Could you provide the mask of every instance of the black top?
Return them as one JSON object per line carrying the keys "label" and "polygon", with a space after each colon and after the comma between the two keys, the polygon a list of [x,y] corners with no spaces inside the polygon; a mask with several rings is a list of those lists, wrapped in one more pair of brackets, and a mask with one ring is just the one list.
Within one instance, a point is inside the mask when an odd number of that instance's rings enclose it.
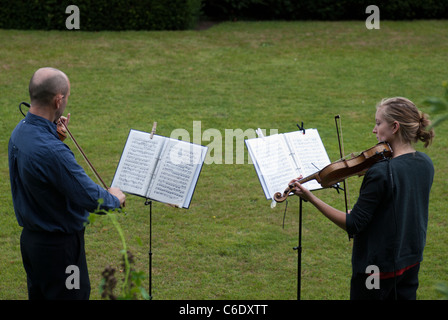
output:
{"label": "black top", "polygon": [[434,174],[434,168],[431,160],[426,154],[418,152],[401,155],[392,159],[379,162],[373,165],[367,172],[363,180],[359,197],[350,214],[347,214],[346,227],[349,235],[354,235],[354,241],[352,257],[352,265],[353,273],[365,273],[367,265],[377,265],[381,272],[394,272],[423,260],[423,251],[426,241],[426,236],[428,217],[429,196]]}

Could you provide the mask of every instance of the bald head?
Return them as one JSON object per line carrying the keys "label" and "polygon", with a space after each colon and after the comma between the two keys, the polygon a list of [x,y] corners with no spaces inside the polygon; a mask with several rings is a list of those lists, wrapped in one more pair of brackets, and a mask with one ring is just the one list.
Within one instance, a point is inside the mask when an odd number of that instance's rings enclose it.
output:
{"label": "bald head", "polygon": [[53,100],[57,95],[61,95],[66,97],[69,91],[69,81],[67,76],[61,71],[57,69],[53,68],[46,67],[37,70],[32,77],[29,84],[29,90],[31,105],[40,106],[46,106],[51,104]]}

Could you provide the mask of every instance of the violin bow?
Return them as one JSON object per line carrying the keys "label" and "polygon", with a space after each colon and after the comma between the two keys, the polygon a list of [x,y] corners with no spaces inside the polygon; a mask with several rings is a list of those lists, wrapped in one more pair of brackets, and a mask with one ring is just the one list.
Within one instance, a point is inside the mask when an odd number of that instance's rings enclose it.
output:
{"label": "violin bow", "polygon": [[[80,146],[75,139],[65,123],[60,119],[58,119],[58,123],[59,121],[64,127],[68,133],[75,145],[82,155],[84,159],[97,178],[101,183],[106,190],[110,189],[109,188],[105,183],[96,170],[88,159],[86,155]],[[25,117],[25,113],[22,111],[21,106],[22,104],[29,108],[30,108],[30,104],[25,102],[21,102],[19,105],[19,109],[23,116]]]}
{"label": "violin bow", "polygon": [[[343,145],[342,126],[341,119],[340,115],[336,115],[335,118],[336,129],[338,138],[340,157],[342,160],[344,157],[344,149]],[[343,180],[343,185],[344,195],[345,201],[346,213],[348,213],[349,202],[348,201],[348,195],[347,197],[348,192],[347,188],[346,179]],[[339,118],[340,126],[340,131],[338,125],[338,120]]]}
{"label": "violin bow", "polygon": [[[65,128],[67,131],[70,137],[79,151],[82,155],[84,159],[96,177],[101,183],[103,187],[107,190],[109,190],[109,188],[98,173],[87,157],[80,145],[79,145],[74,137],[70,131],[65,123],[59,119],[59,120]],[[123,208],[127,205],[126,204],[124,201],[123,204],[122,203],[121,208]]]}
{"label": "violin bow", "polygon": [[84,159],[96,177],[101,183],[106,190],[110,189],[109,188],[105,183],[96,170],[89,160],[81,147],[76,140],[67,126],[63,121],[59,119],[59,122],[63,125],[70,137],[74,143],[76,147],[82,155]]}

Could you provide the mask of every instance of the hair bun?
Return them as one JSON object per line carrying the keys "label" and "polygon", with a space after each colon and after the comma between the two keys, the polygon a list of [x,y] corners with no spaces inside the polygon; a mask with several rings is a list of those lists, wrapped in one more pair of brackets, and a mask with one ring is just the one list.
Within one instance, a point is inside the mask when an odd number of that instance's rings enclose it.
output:
{"label": "hair bun", "polygon": [[433,127],[428,130],[427,131],[427,127],[430,126],[431,122],[428,115],[421,112],[420,111],[419,129],[418,127],[417,133],[417,137],[420,141],[424,142],[424,146],[426,147],[430,145],[435,135]]}

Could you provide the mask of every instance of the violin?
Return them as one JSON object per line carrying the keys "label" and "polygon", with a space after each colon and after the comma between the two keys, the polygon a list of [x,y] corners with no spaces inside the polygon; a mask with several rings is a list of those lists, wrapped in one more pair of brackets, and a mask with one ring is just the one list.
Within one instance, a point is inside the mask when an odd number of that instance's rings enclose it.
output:
{"label": "violin", "polygon": [[[365,174],[366,172],[374,163],[391,157],[393,152],[390,146],[387,142],[381,142],[376,145],[364,151],[359,155],[350,159],[341,159],[330,164],[323,168],[323,169],[297,181],[301,184],[315,179],[323,188],[328,188],[344,180],[349,177],[356,175],[361,176]],[[293,184],[290,184],[283,193],[277,192],[273,195],[276,202],[282,202],[286,200],[289,195],[298,189]]]}
{"label": "violin", "polygon": [[64,132],[62,125],[62,123],[61,121],[61,125],[57,125],[57,132],[60,140],[63,141],[67,138],[67,134],[68,133]]}
{"label": "violin", "polygon": [[[57,124],[57,132],[60,140],[63,141],[67,138],[67,134],[65,130],[63,129],[63,125],[59,120]],[[30,104],[26,102],[21,102],[19,105],[19,110],[25,118],[26,114],[22,111],[21,106],[24,105],[29,108],[30,108]]]}

